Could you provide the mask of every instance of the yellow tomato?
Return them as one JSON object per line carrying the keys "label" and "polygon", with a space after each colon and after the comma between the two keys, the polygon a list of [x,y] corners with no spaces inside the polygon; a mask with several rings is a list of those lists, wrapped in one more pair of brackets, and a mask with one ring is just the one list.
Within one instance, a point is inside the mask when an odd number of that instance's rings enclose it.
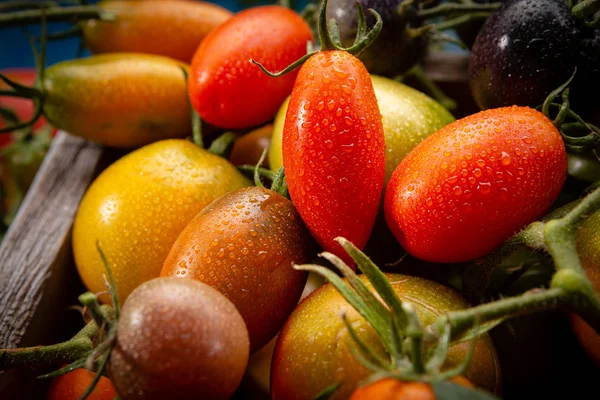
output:
{"label": "yellow tomato", "polygon": [[[454,121],[454,117],[439,103],[422,93],[408,86],[388,78],[371,75],[373,86],[383,121],[386,149],[386,158],[385,181],[387,183],[393,172],[402,159],[419,143],[429,135],[446,125]],[[283,165],[281,146],[283,127],[289,101],[289,97],[281,107],[275,119],[269,154],[269,161],[270,169],[275,172]]]}
{"label": "yellow tomato", "polygon": [[[176,238],[190,220],[208,204],[225,193],[250,185],[249,181],[227,161],[185,140],[165,140],[148,145],[125,156],[106,169],[92,184],[83,198],[75,220],[73,234],[73,247],[76,265],[83,282],[90,291],[97,292],[106,290],[103,277],[106,272],[96,247],[96,241],[99,241],[110,263],[121,303],[140,284],[159,275],[164,261]],[[101,299],[106,302],[109,297],[105,296]]]}

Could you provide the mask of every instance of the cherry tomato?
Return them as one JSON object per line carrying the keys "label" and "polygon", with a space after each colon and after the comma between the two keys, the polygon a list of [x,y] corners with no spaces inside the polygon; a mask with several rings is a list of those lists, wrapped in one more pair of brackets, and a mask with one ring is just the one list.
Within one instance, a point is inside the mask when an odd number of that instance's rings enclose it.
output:
{"label": "cherry tomato", "polygon": [[441,129],[419,144],[400,164],[392,176],[385,197],[385,214],[389,227],[405,250],[416,257],[429,261],[446,263],[468,261],[488,254],[518,230],[542,216],[557,198],[566,177],[566,152],[559,132],[544,115],[530,108],[515,106],[484,111],[459,120]]}
{"label": "cherry tomato", "polygon": [[[356,389],[349,400],[369,400],[373,399],[386,400],[435,400],[436,398],[432,387],[428,384],[421,382],[405,382],[390,378],[386,378],[369,384]],[[471,388],[473,388],[472,383],[464,377],[458,376],[450,380],[455,383]]]}
{"label": "cherry tomato", "polygon": [[[581,227],[578,233],[578,250],[585,272],[592,283],[596,292],[600,294],[600,212],[596,212],[588,218]],[[600,366],[600,335],[582,319],[575,315],[571,315],[571,322],[576,335],[586,352],[599,368]]]}
{"label": "cherry tomato", "polygon": [[199,280],[219,290],[237,307],[244,319],[249,332],[252,350],[258,350],[276,335],[296,305],[306,282],[306,274],[291,267],[293,263],[303,264],[309,261],[312,254],[313,242],[291,202],[284,197],[272,191],[257,187],[251,187],[238,190],[221,197],[203,210],[185,228],[177,239],[167,257],[160,276],[188,277]]}
{"label": "cherry tomato", "polygon": [[[120,300],[124,301],[133,289],[145,281],[159,276],[164,261],[171,247],[185,226],[208,204],[225,193],[247,186],[251,183],[227,161],[185,140],[170,140],[153,143],[128,154],[104,170],[89,188],[82,200],[75,219],[73,231],[73,248],[77,269],[86,287],[93,292],[105,291],[103,275],[107,272],[96,250],[96,241],[100,242],[112,267]],[[106,302],[109,296],[102,296]]]}
{"label": "cherry tomato", "polygon": [[[424,94],[408,86],[394,80],[372,75],[371,79],[378,105],[381,114],[385,139],[385,182],[388,182],[393,172],[404,157],[419,143],[428,136],[444,126],[454,121],[453,115],[437,102]],[[283,127],[288,106],[290,100],[286,100],[275,117],[273,133],[269,154],[270,167],[275,173],[283,164],[281,150]]]}
{"label": "cherry tomato", "polygon": [[118,324],[117,342],[111,353],[110,366],[110,376],[123,400],[140,399],[149,400],[206,398],[215,399],[228,399],[241,382],[249,357],[249,337],[242,318],[232,303],[216,290],[205,284],[194,280],[163,277],[148,281],[135,290],[125,303]]}
{"label": "cherry tomato", "polygon": [[290,94],[297,72],[293,72],[279,78],[273,78],[266,75],[255,65],[249,63],[250,58],[260,62],[269,70],[279,71],[306,54],[307,42],[314,40],[308,24],[299,15],[285,7],[277,6],[263,6],[248,9],[240,12],[209,34],[196,51],[192,62],[189,86],[189,96],[195,109],[204,120],[219,127],[232,129],[252,127],[268,121],[274,116],[284,99]]}
{"label": "cherry tomato", "polygon": [[301,216],[311,233],[323,248],[336,254],[351,264],[351,259],[334,239],[337,235],[345,237],[359,248],[363,248],[369,238],[379,207],[385,172],[385,154],[384,133],[377,101],[369,75],[363,64],[355,57],[344,51],[321,51],[307,60],[300,70],[292,93],[284,125],[282,146],[284,167],[290,195]]}
{"label": "cherry tomato", "polygon": [[[341,387],[336,391],[332,399],[347,399],[362,380],[371,373],[355,359],[349,348],[351,338],[340,315],[344,310],[348,318],[362,339],[380,351],[384,351],[372,328],[343,298],[331,284],[326,284],[311,294],[294,310],[281,331],[274,352],[271,370],[271,393],[274,400],[310,399],[324,389],[338,382],[343,382]],[[432,323],[438,316],[450,311],[463,309],[469,306],[461,296],[451,289],[431,281],[420,278],[394,274],[386,274],[392,287],[401,300],[410,302],[414,305],[421,322],[425,325]],[[483,335],[478,340],[470,367],[464,375],[477,386],[490,391],[499,392],[501,383],[500,366],[492,343],[488,335]],[[444,368],[453,368],[463,361],[470,344],[465,342],[451,346]],[[366,283],[364,275],[358,276]]]}
{"label": "cherry tomato", "polygon": [[[46,400],[79,400],[84,393],[94,377],[95,373],[85,369],[77,369],[65,374],[54,378],[47,393]],[[105,377],[101,377],[93,391],[87,398],[89,400],[112,400],[117,396],[117,392],[109,379]]]}
{"label": "cherry tomato", "polygon": [[[273,128],[273,124],[268,124],[260,128],[254,130],[237,139],[234,144],[229,158],[231,163],[237,166],[242,165],[256,165],[260,159],[265,149],[269,148]],[[261,166],[268,168],[268,160],[266,157]]]}
{"label": "cherry tomato", "polygon": [[231,17],[232,13],[224,8],[208,2],[180,0],[162,1],[118,1],[108,0],[97,3],[98,7],[114,16],[114,20],[106,21],[93,19],[86,21],[83,25],[83,35],[86,45],[92,53],[135,52],[162,55],[189,63],[202,40],[215,28]]}
{"label": "cherry tomato", "polygon": [[165,57],[147,54],[120,53],[91,56],[92,57],[61,62],[48,68],[45,75],[44,86],[46,97],[44,104],[44,114],[53,125],[70,133],[111,147],[136,147],[163,139],[183,137],[191,133],[191,121],[183,70],[188,68],[187,64]]}

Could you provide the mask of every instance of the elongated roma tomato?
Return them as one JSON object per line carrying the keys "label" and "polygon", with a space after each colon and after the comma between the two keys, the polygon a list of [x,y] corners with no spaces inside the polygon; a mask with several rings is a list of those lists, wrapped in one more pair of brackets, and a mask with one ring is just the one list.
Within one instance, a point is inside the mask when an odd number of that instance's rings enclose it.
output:
{"label": "elongated roma tomato", "polygon": [[192,62],[189,86],[189,96],[195,109],[204,120],[219,127],[232,129],[253,127],[267,121],[273,117],[284,100],[291,92],[297,72],[293,72],[278,78],[269,77],[256,66],[250,63],[250,58],[260,62],[270,71],[279,71],[306,54],[307,42],[314,40],[310,27],[298,14],[284,7],[278,6],[263,6],[248,9],[237,14],[208,35],[196,52]]}
{"label": "elongated roma tomato", "polygon": [[238,190],[222,196],[204,209],[189,223],[178,237],[165,261],[160,275],[192,278],[210,285],[225,295],[239,310],[247,326],[253,351],[258,350],[276,335],[298,302],[306,281],[306,273],[293,269],[292,263],[302,264],[309,261],[312,254],[313,242],[290,200],[273,191],[257,187],[251,187]]}
{"label": "elongated roma tomato", "polygon": [[131,53],[117,53],[100,55],[57,63],[47,69],[43,83],[46,96],[44,104],[44,114],[53,125],[70,133],[107,146],[128,148],[140,146],[164,139],[186,137],[191,131],[191,121],[183,70],[189,68],[187,64],[162,56]]}
{"label": "elongated roma tomato", "polygon": [[231,17],[232,13],[224,8],[208,2],[183,0],[155,1],[108,0],[99,2],[98,7],[114,16],[114,20],[106,21],[93,19],[86,21],[83,25],[83,34],[86,45],[92,53],[135,52],[162,55],[189,63],[202,40],[215,28]]}
{"label": "elongated roma tomato", "polygon": [[[98,240],[106,254],[112,269],[120,301],[125,301],[128,295],[140,284],[159,275],[165,259],[177,237],[188,223],[206,206],[224,194],[249,185],[249,181],[227,161],[185,140],[169,140],[151,144],[128,154],[105,169],[91,185],[81,201],[73,226],[73,250],[77,269],[85,285],[90,291],[97,292],[106,290],[103,276],[107,272],[95,247]],[[109,297],[103,295],[102,300],[107,301]]]}
{"label": "elongated roma tomato", "polygon": [[284,168],[291,197],[310,232],[324,249],[332,252],[351,264],[351,259],[333,238],[344,236],[359,248],[363,248],[369,237],[378,209],[384,180],[385,160],[385,148],[382,121],[370,76],[362,63],[349,53],[340,51],[321,51],[310,58],[301,68],[292,93],[284,126],[282,147]]}
{"label": "elongated roma tomato", "polygon": [[467,261],[486,255],[527,224],[533,222],[545,213],[557,197],[565,180],[567,168],[564,144],[558,131],[544,115],[530,108],[515,106],[488,110],[469,116],[444,127],[426,139],[407,155],[393,174],[385,194],[385,214],[389,227],[405,250],[414,256],[429,261],[446,263]]}

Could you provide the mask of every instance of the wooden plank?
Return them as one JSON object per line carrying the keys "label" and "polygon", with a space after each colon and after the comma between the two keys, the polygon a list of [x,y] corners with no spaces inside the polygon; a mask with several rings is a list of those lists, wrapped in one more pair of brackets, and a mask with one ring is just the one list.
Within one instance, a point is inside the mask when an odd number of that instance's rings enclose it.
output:
{"label": "wooden plank", "polygon": [[[60,131],[52,145],[15,219],[11,225],[0,247],[0,348],[20,347],[46,343],[53,338],[53,331],[57,330],[57,312],[64,307],[69,285],[81,286],[73,270],[70,237],[72,223],[80,201],[95,174],[103,152],[102,147]],[[14,388],[18,380],[15,373],[0,373],[0,392],[4,396],[11,392],[9,385]]]}

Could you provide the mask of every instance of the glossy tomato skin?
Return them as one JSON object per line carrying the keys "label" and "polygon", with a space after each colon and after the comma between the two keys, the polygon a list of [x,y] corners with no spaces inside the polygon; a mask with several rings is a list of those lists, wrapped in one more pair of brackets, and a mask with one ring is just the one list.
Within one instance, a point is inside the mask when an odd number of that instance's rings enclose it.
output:
{"label": "glossy tomato skin", "polygon": [[191,121],[183,70],[190,68],[187,64],[162,56],[132,53],[117,53],[96,55],[86,58],[64,61],[53,65],[46,70],[44,81],[46,96],[44,104],[44,114],[53,125],[70,133],[107,146],[126,148],[137,147],[163,139],[182,138],[191,133]]}
{"label": "glossy tomato skin", "polygon": [[311,57],[301,68],[292,93],[284,126],[282,146],[284,167],[290,195],[302,218],[313,236],[325,250],[333,252],[351,264],[352,260],[333,238],[343,236],[359,248],[363,248],[370,235],[379,206],[385,171],[385,149],[383,128],[380,114],[370,77],[363,64],[355,57],[346,52],[336,51],[322,51]]}
{"label": "glossy tomato skin", "polygon": [[[577,237],[577,248],[585,271],[588,277],[591,281],[596,292],[600,294],[600,212],[596,212],[586,220],[579,230]],[[582,319],[575,315],[571,315],[571,321],[574,331],[582,346],[592,361],[600,368],[600,335]]]}
{"label": "glossy tomato skin", "polygon": [[272,191],[257,187],[250,187],[235,191],[219,198],[204,209],[189,223],[178,237],[164,263],[161,276],[187,277],[201,281],[219,290],[237,307],[244,319],[249,332],[252,350],[258,350],[276,335],[298,302],[306,281],[306,273],[293,269],[292,263],[302,264],[310,261],[314,244],[291,201]]}
{"label": "glossy tomato skin", "polygon": [[83,34],[86,46],[94,53],[132,52],[162,55],[189,63],[201,42],[211,31],[231,17],[232,13],[226,9],[215,4],[201,1],[172,0],[168,1],[117,1],[110,0],[98,2],[98,7],[115,16],[114,20],[106,21],[95,19],[87,20],[83,25]]}
{"label": "glossy tomato skin", "polygon": [[299,15],[285,7],[277,6],[263,6],[248,9],[240,12],[209,34],[196,51],[192,62],[189,83],[189,97],[195,109],[204,120],[218,127],[232,129],[253,127],[269,120],[274,116],[284,99],[290,94],[297,72],[292,72],[278,78],[272,78],[262,72],[259,67],[250,63],[250,58],[260,62],[270,71],[279,71],[306,54],[307,42],[312,41],[313,37],[309,26]]}
{"label": "glossy tomato skin", "polygon": [[[436,101],[422,93],[408,86],[394,80],[374,75],[370,75],[381,116],[385,138],[385,182],[388,182],[393,172],[402,159],[419,143],[428,136],[444,126],[454,121],[452,114]],[[275,172],[282,166],[281,146],[283,127],[288,106],[290,100],[286,100],[277,114],[274,123],[272,142],[269,152],[270,169]]]}
{"label": "glossy tomato skin", "polygon": [[571,86],[570,100],[575,103],[576,111],[596,104],[595,93],[599,87],[597,76],[600,69],[600,30],[587,28],[572,15],[568,2],[561,0],[506,0],[499,9],[487,19],[476,39],[469,62],[469,80],[472,93],[479,107],[483,109],[515,105],[535,107],[541,105],[548,94],[561,85],[572,75],[577,67],[577,74]]}
{"label": "glossy tomato skin", "polygon": [[385,199],[385,215],[390,228],[404,249],[415,257],[429,261],[446,263],[467,261],[486,255],[527,224],[541,217],[557,197],[566,177],[566,153],[560,133],[544,115],[530,108],[515,106],[484,111],[459,120],[441,129],[419,144],[398,166],[388,186]]}
{"label": "glossy tomato skin", "polygon": [[172,277],[163,277],[148,281],[135,290],[124,304],[118,326],[117,342],[111,353],[110,376],[123,400],[141,399],[146,400],[207,398],[212,399],[228,399],[241,382],[249,357],[249,338],[244,322],[234,305],[216,290],[205,284],[191,279],[180,279]]}
{"label": "glossy tomato skin", "polygon": [[[233,145],[229,159],[231,163],[237,166],[242,165],[256,165],[259,161],[264,151],[269,148],[272,134],[273,132],[273,124],[268,124],[255,130],[254,130],[237,139]],[[268,158],[265,158],[260,166],[268,168]]]}
{"label": "glossy tomato skin", "polygon": [[[204,207],[225,193],[250,185],[249,181],[236,170],[229,162],[185,140],[169,140],[151,144],[128,154],[105,169],[91,185],[82,200],[75,219],[73,231],[73,248],[77,269],[86,287],[93,292],[105,291],[103,276],[106,272],[96,249],[96,241],[100,242],[111,264],[121,302],[140,284],[159,275],[164,261],[173,244],[183,229]],[[101,300],[108,301],[108,296],[103,296]]]}
{"label": "glossy tomato skin", "polygon": [[[71,372],[60,376],[53,379],[46,396],[46,400],[79,400],[96,374],[86,369],[76,369]],[[86,398],[90,400],[112,400],[117,396],[117,392],[109,379],[105,377],[101,377],[92,393]]]}
{"label": "glossy tomato skin", "polygon": [[[289,318],[280,333],[273,356],[271,370],[271,392],[273,400],[303,400],[312,398],[323,389],[337,382],[344,382],[331,399],[337,400],[349,398],[362,380],[369,376],[370,371],[361,365],[353,356],[348,346],[351,339],[341,317],[341,312],[346,311],[347,316],[362,339],[380,351],[384,351],[370,325],[348,304],[331,284],[326,284],[303,300]],[[453,290],[431,281],[420,278],[395,274],[386,274],[394,290],[401,300],[411,302],[424,325],[432,323],[438,316],[450,311],[463,309],[469,306],[465,300]],[[475,385],[497,393],[501,390],[501,376],[499,363],[492,342],[488,336],[484,335],[478,340],[471,365],[464,376]],[[469,343],[461,343],[450,348],[445,368],[451,368],[462,362],[468,349]],[[359,275],[360,279],[366,282],[364,275]]]}
{"label": "glossy tomato skin", "polygon": [[[361,387],[355,390],[349,400],[368,400],[372,399],[387,400],[435,400],[436,398],[433,389],[429,384],[421,382],[405,382],[390,378],[386,378]],[[471,388],[474,386],[464,377],[458,376],[451,379],[451,381],[457,384]]]}

